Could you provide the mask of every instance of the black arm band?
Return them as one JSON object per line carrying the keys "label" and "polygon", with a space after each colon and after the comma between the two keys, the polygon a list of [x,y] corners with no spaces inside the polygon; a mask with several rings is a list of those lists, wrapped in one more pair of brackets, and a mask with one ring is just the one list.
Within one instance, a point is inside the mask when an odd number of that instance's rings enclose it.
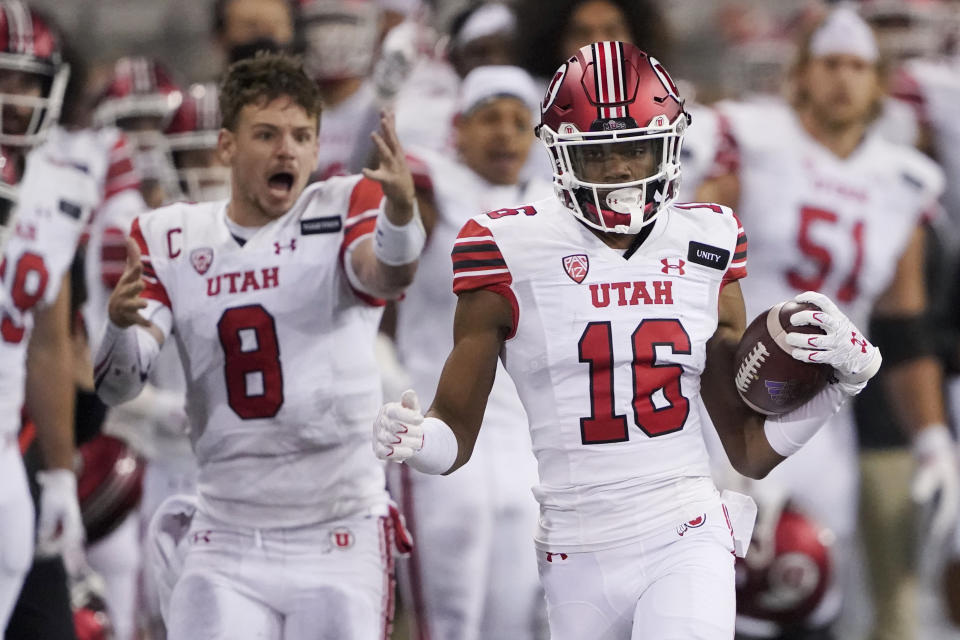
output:
{"label": "black arm band", "polygon": [[871,341],[881,349],[885,367],[890,368],[898,364],[927,356],[936,355],[936,342],[927,316],[895,316],[874,318],[871,322]]}

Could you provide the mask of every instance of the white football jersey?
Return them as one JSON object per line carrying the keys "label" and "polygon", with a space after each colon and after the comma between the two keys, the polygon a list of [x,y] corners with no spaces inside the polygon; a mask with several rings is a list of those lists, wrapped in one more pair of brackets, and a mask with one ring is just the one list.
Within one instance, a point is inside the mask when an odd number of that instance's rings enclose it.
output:
{"label": "white football jersey", "polygon": [[706,343],[716,331],[719,294],[723,284],[746,275],[746,237],[731,210],[714,205],[678,205],[660,215],[640,249],[626,260],[624,252],[610,248],[571,215],[555,197],[515,209],[504,209],[475,217],[464,226],[452,251],[455,293],[485,288],[503,295],[514,308],[514,326],[502,352],[503,362],[515,383],[527,413],[541,482],[534,492],[542,508],[536,545],[547,551],[611,548],[668,525],[691,519],[718,501],[701,432],[700,378],[705,366]]}
{"label": "white football jersey", "polygon": [[740,177],[741,193],[738,213],[751,231],[751,276],[743,285],[749,320],[773,304],[810,289],[829,295],[857,326],[866,326],[875,300],[890,284],[899,259],[923,215],[933,211],[944,183],[942,172],[933,162],[912,148],[891,143],[875,133],[870,133],[852,155],[843,160],[812,139],[803,129],[789,104],[769,101],[762,103],[723,103],[719,108],[729,129],[727,139],[734,147],[726,150],[726,159]]}
{"label": "white football jersey", "polygon": [[59,293],[62,279],[71,266],[79,240],[98,201],[96,182],[85,168],[64,162],[45,144],[28,154],[24,175],[18,187],[19,195],[17,221],[5,248],[0,270],[0,387],[0,437],[16,434],[20,426],[20,413],[24,400],[25,368],[27,347],[33,324],[32,309],[53,304]]}
{"label": "white football jersey", "polygon": [[313,174],[321,180],[336,176],[344,176],[357,171],[360,167],[365,166],[366,158],[358,155],[362,149],[371,149],[368,136],[379,127],[378,111],[373,87],[370,82],[365,82],[355,93],[337,105],[324,107],[322,112],[318,137],[318,153],[317,164]]}
{"label": "white football jersey", "polygon": [[352,288],[343,264],[350,246],[372,233],[383,193],[375,182],[353,175],[310,185],[288,213],[262,227],[243,244],[229,232],[225,202],[173,205],[139,216],[131,230],[143,253],[145,296],[171,308],[174,333],[187,381],[187,407],[193,444],[200,467],[198,494],[202,505],[212,516],[238,525],[253,527],[294,527],[341,518],[386,500],[382,464],[375,459],[370,443],[370,430],[381,400],[373,346],[383,302]]}
{"label": "white football jersey", "polygon": [[709,107],[695,103],[687,103],[685,108],[691,116],[691,123],[684,135],[681,153],[682,170],[678,196],[678,201],[689,201],[695,199],[695,193],[704,180],[708,178],[710,170],[713,166],[719,141],[720,130],[716,113]]}
{"label": "white football jersey", "polygon": [[[396,341],[399,358],[410,376],[423,406],[430,406],[443,365],[453,346],[453,324],[457,298],[451,291],[453,276],[450,254],[459,231],[470,218],[482,212],[513,206],[547,197],[552,193],[552,185],[538,180],[512,185],[491,185],[469,168],[445,155],[422,148],[412,148],[409,163],[422,189],[428,180],[438,215],[429,240],[420,259],[417,276],[398,305],[398,313]],[[499,365],[484,417],[484,430],[508,431],[511,426],[526,424],[526,417],[513,384],[506,372]],[[529,449],[529,439],[524,428],[523,436]],[[500,437],[510,437],[506,432]]]}
{"label": "white football jersey", "polygon": [[894,84],[895,95],[914,107],[919,121],[929,126],[933,134],[932,141],[937,158],[947,175],[952,177],[946,184],[943,202],[954,221],[960,220],[960,131],[960,119],[957,114],[957,106],[960,102],[960,56],[938,60],[918,59],[907,61]]}

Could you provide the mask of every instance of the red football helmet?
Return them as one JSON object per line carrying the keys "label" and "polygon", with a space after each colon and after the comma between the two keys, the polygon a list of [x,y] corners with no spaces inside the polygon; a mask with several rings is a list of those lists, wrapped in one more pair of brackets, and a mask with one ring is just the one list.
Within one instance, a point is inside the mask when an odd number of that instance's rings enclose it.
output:
{"label": "red football helmet", "polygon": [[760,509],[757,522],[746,559],[737,559],[736,571],[737,609],[738,615],[781,624],[801,623],[812,612],[822,599],[831,578],[831,562],[829,554],[834,535],[788,504],[766,505]]}
{"label": "red football helmet", "polygon": [[[673,81],[658,61],[631,44],[620,42],[597,42],[582,48],[559,68],[550,83],[543,101],[538,135],[552,156],[556,194],[574,214],[588,225],[602,231],[634,234],[648,224],[676,198],[680,177],[680,149],[689,118]],[[630,159],[652,151],[655,165],[649,174],[638,177],[621,172],[611,181],[588,173],[587,166],[598,161],[607,164],[611,154],[629,154]]]}
{"label": "red football helmet", "polygon": [[230,169],[221,164],[215,155],[220,127],[219,92],[215,83],[191,85],[166,130],[167,141],[179,179],[181,190],[191,201],[202,202],[228,198],[230,194]]}
{"label": "red football helmet", "polygon": [[182,101],[182,92],[169,73],[159,62],[143,57],[125,57],[117,60],[114,66],[114,72],[108,84],[99,97],[93,118],[96,126],[116,126],[125,131],[134,140],[142,133],[161,133],[167,126]]}
{"label": "red football helmet", "polygon": [[[3,88],[0,92],[0,145],[30,147],[39,144],[58,120],[69,75],[69,66],[62,61],[59,35],[49,23],[19,0],[5,0],[0,3],[0,84]],[[25,78],[19,82],[6,79],[16,72]],[[31,85],[38,82],[40,95],[34,95]]]}
{"label": "red football helmet", "polygon": [[130,512],[138,506],[142,495],[144,463],[124,442],[111,436],[101,434],[92,440],[80,446],[77,458],[77,492],[88,543],[96,542],[119,526]]}

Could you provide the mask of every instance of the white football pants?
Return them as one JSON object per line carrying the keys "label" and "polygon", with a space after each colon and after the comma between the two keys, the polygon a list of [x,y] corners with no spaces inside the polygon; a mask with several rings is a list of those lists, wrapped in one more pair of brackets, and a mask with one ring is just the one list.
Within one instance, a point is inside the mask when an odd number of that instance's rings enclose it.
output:
{"label": "white football pants", "polygon": [[169,607],[168,640],[381,640],[387,636],[393,610],[393,527],[385,506],[375,512],[321,525],[287,529],[250,529],[223,523],[198,510],[190,526],[182,571],[173,589]]}
{"label": "white football pants", "polygon": [[540,575],[546,594],[551,640],[732,640],[734,635],[735,599],[733,540],[721,505],[705,513],[705,520],[698,526],[687,526],[678,522],[676,526],[624,546],[599,551],[567,553],[537,551]]}
{"label": "white football pants", "polygon": [[5,628],[17,600],[25,577],[32,563],[34,542],[35,512],[30,494],[25,469],[14,437],[0,435],[0,635]]}

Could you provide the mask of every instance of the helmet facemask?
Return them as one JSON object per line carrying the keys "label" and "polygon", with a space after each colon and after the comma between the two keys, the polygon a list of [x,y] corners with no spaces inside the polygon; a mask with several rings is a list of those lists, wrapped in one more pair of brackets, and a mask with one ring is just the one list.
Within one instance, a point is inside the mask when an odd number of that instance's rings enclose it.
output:
{"label": "helmet facemask", "polygon": [[539,129],[539,136],[554,160],[554,185],[559,197],[574,214],[586,224],[601,231],[623,234],[633,234],[655,221],[658,215],[676,199],[680,178],[679,159],[683,136],[687,125],[687,116],[682,112],[672,124],[660,115],[646,127],[638,127],[631,118],[596,120],[590,132],[579,132],[571,125],[562,125],[560,134],[545,125]]}
{"label": "helmet facemask", "polygon": [[15,131],[4,125],[5,117],[0,119],[0,145],[15,147],[33,147],[43,142],[48,132],[58,122],[69,75],[69,67],[64,64],[57,65],[45,61],[12,54],[0,53],[0,73],[19,73],[38,78],[40,89],[39,95],[30,95],[14,92],[0,91],[0,115],[10,109],[21,110],[30,110],[30,115],[24,127],[20,127]]}

